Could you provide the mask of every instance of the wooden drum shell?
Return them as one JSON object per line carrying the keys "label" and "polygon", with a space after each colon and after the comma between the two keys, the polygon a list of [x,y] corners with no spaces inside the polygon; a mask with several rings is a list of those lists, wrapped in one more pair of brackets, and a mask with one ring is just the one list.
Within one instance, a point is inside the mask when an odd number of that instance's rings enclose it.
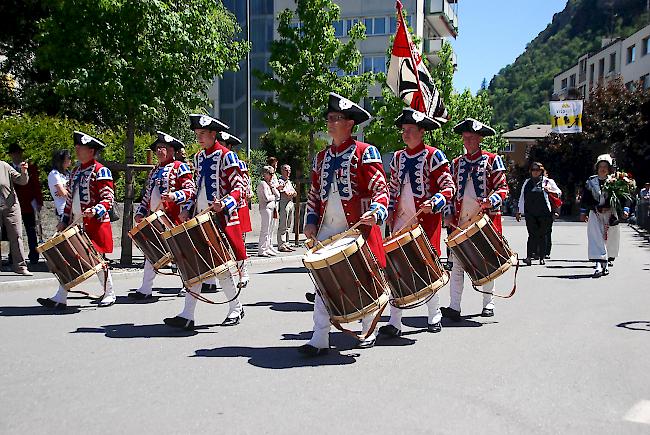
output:
{"label": "wooden drum shell", "polygon": [[172,229],[174,225],[170,218],[161,209],[146,217],[129,232],[129,236],[142,252],[146,259],[150,261],[154,269],[157,270],[169,264],[173,261],[173,257],[167,242],[163,236],[163,233]]}

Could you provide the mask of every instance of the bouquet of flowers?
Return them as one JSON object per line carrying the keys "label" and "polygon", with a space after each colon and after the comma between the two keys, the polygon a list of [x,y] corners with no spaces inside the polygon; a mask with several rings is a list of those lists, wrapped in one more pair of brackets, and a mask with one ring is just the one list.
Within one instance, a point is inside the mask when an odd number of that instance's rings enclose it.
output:
{"label": "bouquet of flowers", "polygon": [[630,174],[622,171],[618,171],[608,176],[603,187],[603,192],[607,194],[610,206],[614,213],[618,215],[618,211],[622,210],[622,201],[631,201],[636,192],[636,183]]}

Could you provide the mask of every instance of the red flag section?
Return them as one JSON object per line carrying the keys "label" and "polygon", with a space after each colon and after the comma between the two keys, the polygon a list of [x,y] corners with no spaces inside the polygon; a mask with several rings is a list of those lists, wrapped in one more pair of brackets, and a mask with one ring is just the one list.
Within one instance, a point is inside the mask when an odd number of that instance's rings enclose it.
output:
{"label": "red flag section", "polygon": [[396,95],[412,108],[422,112],[442,123],[448,122],[448,114],[440,95],[430,74],[423,62],[419,51],[412,40],[402,14],[402,3],[398,0],[396,4],[397,12],[397,24],[396,33],[387,75],[387,84]]}

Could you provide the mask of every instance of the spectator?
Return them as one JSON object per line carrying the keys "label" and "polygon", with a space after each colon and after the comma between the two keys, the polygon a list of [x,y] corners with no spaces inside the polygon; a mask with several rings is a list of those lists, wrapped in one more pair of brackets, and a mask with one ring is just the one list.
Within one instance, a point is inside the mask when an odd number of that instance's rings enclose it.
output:
{"label": "spectator", "polygon": [[48,186],[55,205],[55,211],[58,221],[63,216],[66,200],[68,193],[69,171],[68,169],[71,165],[71,153],[66,149],[54,151],[52,162],[52,168],[48,176]]}
{"label": "spectator", "polygon": [[[43,199],[39,177],[39,169],[34,163],[29,166],[29,179],[27,184],[23,186],[19,185],[15,186],[15,190],[17,195],[26,232],[28,241],[29,251],[28,257],[31,264],[37,264],[39,259],[39,254],[36,249],[38,242],[36,223],[36,214],[39,213],[43,205]],[[9,145],[8,153],[12,160],[12,167],[19,172],[23,161],[23,149],[15,142]]]}
{"label": "spectator", "polygon": [[[274,171],[273,172],[271,182],[271,186],[276,189],[280,188],[279,187],[279,182],[277,174],[278,170],[278,159],[272,156],[267,159],[267,165],[272,167]],[[278,211],[279,207],[279,196],[276,196],[276,202],[275,207],[273,211],[269,234],[270,240],[273,241],[273,234],[276,227],[276,221],[279,217]],[[274,248],[271,241],[270,250],[274,255],[280,252]]]}
{"label": "spectator", "polygon": [[[290,179],[291,171],[290,165],[284,164],[281,168],[281,176],[279,179],[279,184],[278,191],[280,192],[279,209],[279,222],[277,236],[277,241],[278,251],[283,252],[290,252],[295,250],[289,245],[289,235],[293,225],[294,205],[293,201],[297,194]],[[283,240],[286,235],[286,242]]]}
{"label": "spectator", "polygon": [[522,186],[516,217],[517,222],[521,220],[521,215],[524,214],[528,233],[527,250],[527,256],[524,261],[527,265],[531,265],[533,259],[539,259],[541,265],[545,264],[545,257],[547,249],[547,241],[548,227],[552,225],[553,215],[553,208],[549,198],[549,192],[558,195],[562,193],[553,180],[548,179],[544,175],[544,168],[542,164],[538,162],[533,162],[530,167],[530,171],[531,177],[526,180]]}
{"label": "spectator", "polygon": [[[547,229],[546,240],[546,246],[545,259],[550,259],[550,256],[552,248],[552,232],[554,221],[560,216],[561,212],[562,203],[561,196],[561,191],[558,186],[557,191],[548,191],[549,202],[551,206],[552,210],[552,219],[550,224]],[[552,185],[557,186],[554,180],[548,176],[548,171],[545,170],[544,174],[546,178],[545,187]]]}
{"label": "spectator", "polygon": [[645,182],[644,187],[640,190],[639,194],[639,198],[641,202],[646,203],[650,202],[650,182]]}
{"label": "spectator", "polygon": [[279,196],[278,190],[272,186],[272,180],[275,169],[271,166],[264,166],[261,174],[263,178],[259,183],[257,187],[257,193],[261,218],[261,226],[258,247],[258,255],[264,257],[274,256],[277,254],[271,249],[272,245],[271,238],[272,219],[273,213],[276,209],[276,202]]}
{"label": "spectator", "polygon": [[20,166],[20,172],[16,171],[11,165],[3,161],[0,161],[0,226],[6,228],[8,237],[10,244],[10,250],[13,262],[13,269],[16,274],[27,276],[32,276],[32,273],[28,271],[25,260],[22,239],[22,231],[20,226],[21,214],[20,204],[17,198],[15,189],[15,185],[25,185],[29,182],[28,167],[27,163],[22,162]]}

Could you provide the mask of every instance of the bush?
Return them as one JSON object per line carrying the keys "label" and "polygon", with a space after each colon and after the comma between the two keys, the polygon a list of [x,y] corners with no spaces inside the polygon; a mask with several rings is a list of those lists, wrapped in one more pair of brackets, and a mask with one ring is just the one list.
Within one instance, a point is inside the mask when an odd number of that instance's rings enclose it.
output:
{"label": "bush", "polygon": [[[43,115],[33,115],[22,114],[7,116],[0,118],[0,156],[3,160],[11,161],[6,151],[10,143],[17,142],[24,150],[24,156],[39,167],[41,184],[45,195],[49,199],[49,190],[47,186],[47,176],[51,168],[52,153],[59,149],[69,149],[74,158],[74,145],[72,141],[72,134],[74,130],[79,130],[94,136],[106,143],[107,147],[101,154],[99,159],[102,163],[109,162],[118,162],[123,163],[125,159],[125,132],[106,129],[90,124],[70,119]],[[152,135],[140,135],[135,138],[134,158],[136,163],[145,163],[147,149],[154,139]],[[113,175],[115,180],[117,201],[122,201],[124,197],[124,177],[114,171]],[[135,185],[136,201],[141,191],[147,172],[135,172]]]}

